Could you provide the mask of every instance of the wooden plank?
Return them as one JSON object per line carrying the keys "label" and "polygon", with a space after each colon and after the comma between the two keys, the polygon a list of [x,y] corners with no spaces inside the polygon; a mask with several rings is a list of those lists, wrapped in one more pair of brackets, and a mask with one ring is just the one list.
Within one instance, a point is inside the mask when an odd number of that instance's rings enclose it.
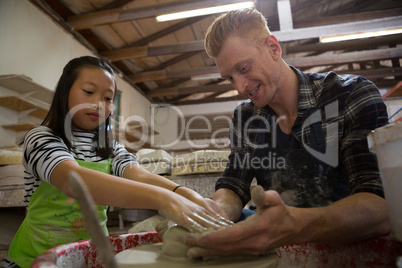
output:
{"label": "wooden plank", "polygon": [[[375,19],[380,19],[385,17],[389,17],[398,16],[402,13],[402,8],[397,8],[395,9],[391,9],[375,11],[364,12],[344,14],[340,15],[330,16],[321,17],[307,18],[303,16],[296,20],[295,18],[294,22],[295,28],[305,28],[314,26],[335,24],[368,20]],[[316,4],[314,1],[313,3],[315,6]]]}
{"label": "wooden plank", "polygon": [[21,163],[10,164],[0,167],[0,207],[10,207],[25,206],[24,201],[25,190],[24,185],[24,168]]}
{"label": "wooden plank", "polygon": [[79,30],[91,28],[100,25],[111,23],[118,22],[120,16],[121,8],[114,8],[116,9],[112,9],[94,12],[79,15],[73,16],[67,18],[67,23],[71,25],[75,30]]}
{"label": "wooden plank", "polygon": [[53,98],[54,92],[32,81],[32,79],[28,77],[23,75],[18,75],[13,74],[9,75],[0,75],[0,86],[2,86],[9,89],[22,94],[33,93],[29,96],[49,104],[51,103]]}
{"label": "wooden plank", "polygon": [[[314,56],[299,58],[287,58],[286,61],[289,65],[295,66],[296,68],[327,65],[360,62],[374,60],[381,60],[395,58],[402,58],[402,50],[399,48],[386,48],[384,49],[380,49],[363,51],[339,53],[340,54]],[[214,75],[219,72],[216,66],[211,67],[197,68],[186,70],[162,71],[144,72],[130,76],[134,81],[139,82],[168,79],[174,79],[194,76],[199,75],[208,75],[206,74]]]}
{"label": "wooden plank", "polygon": [[149,56],[148,55],[148,46],[142,46],[138,47],[131,47],[120,49],[105,51],[101,53],[102,56],[107,58],[112,61],[117,61],[131,58],[135,58],[133,56],[134,54],[136,58]]}
{"label": "wooden plank", "polygon": [[18,165],[22,163],[23,151],[17,148],[6,148],[4,149],[0,149],[0,168],[1,170],[2,168],[1,166],[6,165]]}
{"label": "wooden plank", "polygon": [[8,129],[16,131],[28,131],[32,129],[32,128],[36,126],[35,124],[29,123],[18,123],[16,124],[4,125],[1,127]]}
{"label": "wooden plank", "polygon": [[33,111],[28,114],[30,115],[38,118],[43,119],[45,118],[49,110],[45,108],[37,105],[29,101],[23,99],[17,96],[2,96],[4,97],[0,97],[0,105],[2,106],[19,112],[28,110],[32,110]]}
{"label": "wooden plank", "polygon": [[[156,46],[152,47],[146,46],[142,46],[137,52],[135,49],[131,50],[127,48],[123,48],[102,52],[101,55],[108,58],[113,61],[124,59],[133,59],[148,56],[157,56],[187,52],[199,52],[204,51],[204,41],[202,40],[186,42],[163,46]],[[321,52],[333,50],[357,49],[386,45],[394,43],[401,43],[400,35],[394,35],[392,36],[387,36],[379,38],[372,38],[368,43],[366,39],[328,43],[322,43],[303,45],[292,46],[286,47],[287,54],[294,53],[298,53],[310,51],[319,51]],[[115,59],[114,55],[118,55],[119,57]]]}
{"label": "wooden plank", "polygon": [[277,38],[279,42],[285,42],[315,38],[319,38],[323,36],[339,35],[344,34],[349,34],[359,32],[366,32],[382,30],[398,28],[400,27],[400,21],[402,20],[402,16],[395,16],[393,17],[388,17],[379,19],[367,20],[355,22],[342,23],[338,24],[321,26],[317,26],[305,28],[295,29],[288,31],[273,31],[272,34]]}
{"label": "wooden plank", "polygon": [[[147,124],[145,127],[145,130],[141,123],[137,121],[131,121],[127,123],[127,125],[131,130],[135,130],[143,133],[148,134],[152,133],[154,135],[158,135],[159,133],[153,129],[150,125]],[[143,131],[144,130],[146,131]]]}
{"label": "wooden plank", "polygon": [[152,91],[147,94],[150,98],[151,97],[176,96],[181,95],[210,92],[225,92],[234,88],[231,84],[225,84],[223,85],[208,85],[189,87],[179,87],[181,86],[174,87],[157,89]]}
{"label": "wooden plank", "polygon": [[217,102],[234,101],[240,101],[248,99],[248,98],[242,95],[238,95],[230,97],[225,97],[209,99],[210,98],[202,99],[190,100],[178,101],[172,102],[172,104],[177,105],[190,105],[194,104],[211,103]]}
{"label": "wooden plank", "polygon": [[402,81],[401,81],[390,90],[386,93],[384,94],[382,98],[384,99],[389,98],[393,98],[402,97]]}
{"label": "wooden plank", "polygon": [[137,73],[129,77],[136,82],[144,82],[157,80],[174,79],[189,77],[198,75],[215,74],[219,72],[216,66],[211,67],[193,68],[188,69],[172,70],[164,70],[145,72]]}
{"label": "wooden plank", "polygon": [[196,163],[173,167],[172,171],[171,172],[172,176],[179,175],[186,175],[204,173],[221,173],[225,170],[226,166],[226,161],[224,162],[214,162]]}
{"label": "wooden plank", "polygon": [[201,20],[205,18],[205,16],[201,16],[199,17],[195,17],[183,20],[177,23],[167,27],[154,33],[147,36],[130,44],[130,46],[141,46],[149,44],[149,43],[168,35],[190,25],[192,25]]}
{"label": "wooden plank", "polygon": [[162,14],[199,8],[203,7],[207,7],[244,1],[245,0],[219,0],[221,1],[209,0],[197,1],[191,0],[187,0],[179,2],[173,2],[144,7],[143,8],[121,9],[121,8],[105,10],[68,17],[66,22],[76,29],[84,29],[94,27],[100,25],[125,21],[142,19],[156,16]]}
{"label": "wooden plank", "polygon": [[398,48],[384,48],[386,49],[381,49],[362,51],[341,53],[339,54],[327,55],[313,56],[309,57],[299,58],[285,59],[289,64],[299,68],[302,67],[307,67],[327,65],[338,64],[342,64],[360,62],[375,60],[381,60],[395,58],[402,58],[402,49]]}

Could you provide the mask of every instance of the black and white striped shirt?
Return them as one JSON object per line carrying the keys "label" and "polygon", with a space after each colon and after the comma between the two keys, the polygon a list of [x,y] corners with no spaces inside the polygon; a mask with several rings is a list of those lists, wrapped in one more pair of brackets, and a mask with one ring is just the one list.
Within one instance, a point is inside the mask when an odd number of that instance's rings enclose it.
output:
{"label": "black and white striped shirt", "polygon": [[[73,130],[72,133],[74,137],[74,145],[70,152],[66,145],[60,137],[56,136],[52,133],[51,129],[45,126],[38,126],[29,131],[26,135],[24,141],[24,151],[23,160],[25,184],[25,195],[24,200],[27,207],[32,195],[42,181],[50,183],[50,176],[54,168],[60,163],[66,160],[74,160],[76,159],[89,162],[107,162],[109,159],[104,159],[96,155],[93,145],[98,143],[94,140],[96,132],[80,131]],[[112,174],[116,176],[122,177],[125,168],[131,164],[139,164],[134,155],[130,153],[121,145],[116,142],[113,143],[114,156],[112,162]]]}

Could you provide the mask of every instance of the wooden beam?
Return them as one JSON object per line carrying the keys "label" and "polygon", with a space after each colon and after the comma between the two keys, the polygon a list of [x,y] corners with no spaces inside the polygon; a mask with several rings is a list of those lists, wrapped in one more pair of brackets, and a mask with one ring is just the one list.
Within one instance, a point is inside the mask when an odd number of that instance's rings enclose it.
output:
{"label": "wooden beam", "polygon": [[386,36],[369,38],[344,41],[335,42],[327,43],[320,43],[320,42],[312,44],[298,45],[293,45],[285,46],[287,54],[307,52],[311,51],[318,52],[324,52],[336,50],[346,50],[350,51],[354,49],[363,50],[361,49],[375,48],[379,46],[388,46],[392,44],[402,44],[402,39],[400,34],[396,34],[394,35]]}
{"label": "wooden beam", "polygon": [[189,26],[203,19],[208,16],[198,16],[200,17],[195,17],[187,19],[182,20],[179,22],[163,29],[145,37],[132,43],[128,46],[127,47],[139,46],[146,45],[151,42],[155,40],[159,39],[167,35],[175,32],[180,30],[181,29]]}
{"label": "wooden beam", "polygon": [[[150,97],[164,97],[186,95],[191,94],[211,92],[215,92],[218,96],[224,92],[235,89],[231,84],[226,84],[224,85],[207,85],[192,87],[172,87],[168,88],[156,89],[147,94]],[[372,69],[364,70],[342,71],[337,71],[336,74],[351,74],[360,75],[366,78],[370,79],[379,78],[383,78],[389,76],[397,76],[402,75],[402,67],[400,68],[392,68]],[[206,97],[209,98],[214,97],[213,95]],[[175,102],[180,104],[180,101]]]}
{"label": "wooden beam", "polygon": [[337,71],[338,74],[353,74],[360,75],[366,78],[371,79],[381,78],[393,76],[392,77],[402,76],[402,67],[398,67],[396,68],[387,68],[367,69],[363,70],[343,71]]}
{"label": "wooden beam", "polygon": [[280,29],[282,31],[292,30],[293,28],[293,24],[291,8],[290,0],[277,0],[277,6],[279,19]]}
{"label": "wooden beam", "polygon": [[101,52],[101,56],[104,57],[108,58],[109,60],[113,62],[131,58],[130,55],[135,55],[137,59],[138,58],[144,57],[148,56],[148,46],[140,46],[136,47],[129,47],[120,49],[112,50]]}
{"label": "wooden beam", "polygon": [[300,19],[298,20],[295,19],[294,24],[295,28],[303,28],[324,25],[336,24],[348,22],[364,21],[365,20],[379,19],[387,17],[399,16],[402,12],[402,8],[396,8],[396,9],[376,11],[364,12],[354,13],[350,13],[342,15],[332,16],[324,16],[320,17],[308,18],[307,19],[303,16],[297,17]]}
{"label": "wooden beam", "polygon": [[[112,61],[116,61],[124,59],[130,59],[152,56],[159,56],[173,54],[178,54],[186,52],[199,52],[204,51],[204,40],[194,41],[163,46],[149,47],[151,46],[130,47],[124,48],[101,52],[102,56],[107,58]],[[322,43],[292,46],[286,47],[287,54],[311,51],[317,51],[322,52],[334,50],[341,50],[357,48],[363,48],[374,47],[396,43],[402,43],[402,40],[399,35],[393,35],[389,36],[379,37],[369,39],[369,43],[367,39],[362,39],[347,41],[328,43]]]}
{"label": "wooden beam", "polygon": [[189,105],[196,104],[211,103],[216,102],[235,101],[242,101],[248,99],[248,98],[242,95],[236,95],[238,96],[227,97],[217,98],[205,99],[191,100],[174,102],[171,104],[178,105]]}
{"label": "wooden beam", "polygon": [[195,52],[204,51],[204,45],[203,41],[192,41],[194,42],[181,43],[163,46],[154,47],[148,46],[129,47],[107,51],[101,52],[102,56],[107,58],[112,61],[117,61],[126,59],[130,59],[153,56],[157,56],[173,54],[179,54],[189,52]]}
{"label": "wooden beam", "polygon": [[398,81],[400,82],[397,84],[390,90],[385,94],[383,95],[383,99],[390,98],[402,97],[402,81]]}
{"label": "wooden beam", "polygon": [[212,92],[223,92],[231,90],[233,90],[233,86],[230,84],[226,84],[222,85],[208,85],[189,87],[178,87],[180,86],[167,88],[157,89],[152,91],[147,95],[150,97],[156,97],[175,96],[182,95],[199,93]]}
{"label": "wooden beam", "polygon": [[288,31],[275,31],[271,33],[276,36],[279,42],[283,42],[299,40],[315,38],[319,38],[323,36],[328,36],[344,34],[349,34],[358,32],[375,31],[388,29],[399,28],[401,24],[402,16],[398,15],[400,16],[388,17],[377,19],[367,20],[354,22],[342,23],[332,25],[318,26],[290,30]]}
{"label": "wooden beam", "polygon": [[328,65],[332,64],[361,62],[366,61],[377,60],[381,60],[395,58],[402,58],[402,50],[398,48],[387,48],[385,49],[380,49],[363,51],[340,53],[341,54],[325,55],[316,56],[300,58],[285,59],[289,64],[298,67],[306,67],[317,66]]}
{"label": "wooden beam", "polygon": [[174,79],[189,77],[197,75],[214,74],[219,73],[216,67],[214,66],[212,67],[208,67],[189,69],[181,70],[161,70],[146,72],[137,73],[129,76],[135,83],[144,82],[159,80]]}
{"label": "wooden beam", "polygon": [[186,0],[179,2],[173,2],[149,6],[141,8],[123,9],[119,8],[100,11],[77,15],[67,18],[67,23],[75,29],[77,30],[91,28],[100,25],[147,18],[159,15],[173,12],[189,10],[204,7],[211,7],[223,4],[227,4],[244,1],[242,0],[219,0],[221,1],[209,0],[198,1],[190,0]]}
{"label": "wooden beam", "polygon": [[[314,56],[299,58],[290,58],[286,59],[287,63],[298,68],[304,67],[319,66],[337,64],[342,64],[375,60],[381,60],[395,58],[402,58],[402,50],[398,48],[388,48],[386,49],[381,49],[364,51],[340,53],[340,54]],[[137,73],[129,77],[137,83],[140,82],[144,82],[157,80],[174,79],[194,76],[197,75],[206,75],[220,73],[216,66],[211,67],[197,68],[192,69],[178,70],[165,70]]]}

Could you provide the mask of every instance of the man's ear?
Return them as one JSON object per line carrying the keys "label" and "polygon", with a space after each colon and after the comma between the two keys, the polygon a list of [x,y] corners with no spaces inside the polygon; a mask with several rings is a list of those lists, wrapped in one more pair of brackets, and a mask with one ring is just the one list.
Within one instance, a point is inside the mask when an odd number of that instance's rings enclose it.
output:
{"label": "man's ear", "polygon": [[281,47],[276,37],[272,35],[269,35],[266,40],[266,44],[269,48],[274,59],[276,60],[280,58],[281,58],[281,54],[282,52]]}

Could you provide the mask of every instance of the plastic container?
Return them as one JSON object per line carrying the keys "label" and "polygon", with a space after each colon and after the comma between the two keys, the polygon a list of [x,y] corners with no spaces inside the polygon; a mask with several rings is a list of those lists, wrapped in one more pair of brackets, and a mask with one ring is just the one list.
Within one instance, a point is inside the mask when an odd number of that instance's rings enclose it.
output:
{"label": "plastic container", "polygon": [[402,122],[388,125],[377,129],[371,132],[368,136],[368,142],[369,148],[372,152],[376,153],[380,172],[384,190],[384,194],[387,202],[387,206],[392,230],[392,236],[402,242],[402,196],[401,192],[402,188]]}

